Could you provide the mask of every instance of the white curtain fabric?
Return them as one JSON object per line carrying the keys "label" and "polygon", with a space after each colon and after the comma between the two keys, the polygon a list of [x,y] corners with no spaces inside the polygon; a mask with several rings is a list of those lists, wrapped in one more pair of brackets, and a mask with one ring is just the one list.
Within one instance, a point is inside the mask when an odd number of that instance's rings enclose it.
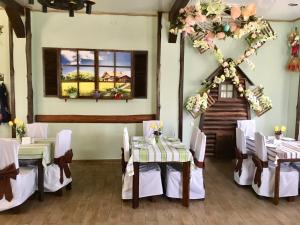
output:
{"label": "white curtain fabric", "polygon": [[11,184],[12,188],[13,197],[12,201],[8,201],[3,197],[0,201],[0,211],[2,211],[10,209],[20,205],[26,201],[36,190],[36,180],[37,174],[35,168],[27,168],[19,167],[18,160],[18,153],[19,145],[16,141],[10,140],[0,139],[0,170],[4,169],[11,164],[14,163],[19,170],[19,174],[17,175],[16,180],[10,179]]}
{"label": "white curtain fabric", "polygon": [[129,162],[128,161],[130,157],[130,150],[129,139],[129,135],[127,127],[125,127],[123,133],[123,144],[124,154],[124,158],[125,162]]}
{"label": "white curtain fabric", "polygon": [[245,134],[245,136],[252,137],[254,138],[254,134],[256,131],[256,125],[255,120],[237,120],[237,127],[241,129],[242,129]]}
{"label": "white curtain fabric", "polygon": [[[297,196],[298,192],[299,174],[297,170],[293,168],[288,165],[281,165],[280,174],[279,197],[284,197]],[[272,162],[268,161],[268,168],[263,168],[261,176],[261,185],[259,188],[257,184],[254,184],[254,179],[252,183],[252,187],[256,194],[261,196],[268,197],[274,197],[274,191],[275,171],[276,165]],[[259,159],[263,161],[267,161],[267,150],[265,144],[265,140],[264,136],[260,133],[256,132],[255,135],[255,147],[256,153]]]}
{"label": "white curtain fabric", "polygon": [[48,124],[42,123],[34,123],[32,124],[26,124],[26,128],[27,136],[34,138],[47,138],[48,136]]}
{"label": "white curtain fabric", "polygon": [[[166,196],[170,197],[171,198],[182,198],[182,172],[181,170],[176,168],[169,165],[167,165],[166,174]],[[201,168],[195,167],[191,167],[190,190],[190,199],[204,199],[205,197],[205,192],[203,176],[203,169]],[[196,142],[196,146],[195,157],[199,162],[203,162],[204,160],[206,144],[206,137],[204,133],[200,132],[200,133],[197,138]]]}
{"label": "white curtain fabric", "polygon": [[[60,182],[60,170],[59,166],[55,164],[51,164],[45,168],[44,177],[44,187],[46,192],[55,192],[72,182],[72,178],[66,178],[65,173],[63,173],[64,175],[64,180],[62,185]],[[65,153],[71,149],[71,139],[72,131],[70,130],[61,130],[56,136],[55,150],[54,157],[58,158],[62,156],[66,154]]]}
{"label": "white curtain fabric", "polygon": [[[159,165],[154,163],[148,163],[144,165],[140,165],[139,172],[139,198],[147,197],[152,196],[162,195],[163,191],[161,179],[161,171]],[[127,199],[132,199],[132,194],[133,176],[129,176],[127,172],[122,176],[122,199],[126,200]]]}
{"label": "white curtain fabric", "polygon": [[147,121],[143,121],[143,136],[146,137],[154,137],[154,133],[153,135],[154,130],[151,127],[151,126],[154,122],[157,126],[158,128],[160,125],[160,121],[158,120],[151,120]]}
{"label": "white curtain fabric", "polygon": [[[237,184],[242,185],[251,185],[253,180],[255,170],[255,166],[252,160],[252,156],[249,154],[246,156],[249,158],[243,160],[241,171],[241,173],[239,176],[239,171],[234,171],[234,179]],[[247,154],[246,141],[246,137],[242,129],[238,128],[236,128],[236,143],[238,150],[240,150],[242,154]],[[236,159],[236,163],[238,162]]]}
{"label": "white curtain fabric", "polygon": [[201,132],[201,131],[198,127],[194,127],[192,131],[190,142],[190,150],[195,151],[196,149],[196,141],[198,136]]}

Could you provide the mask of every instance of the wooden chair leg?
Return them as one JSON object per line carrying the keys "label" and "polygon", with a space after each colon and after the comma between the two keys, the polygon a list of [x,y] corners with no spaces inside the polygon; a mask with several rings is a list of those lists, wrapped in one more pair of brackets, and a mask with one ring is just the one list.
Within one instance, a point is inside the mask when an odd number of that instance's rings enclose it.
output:
{"label": "wooden chair leg", "polygon": [[66,187],[67,192],[68,191],[72,190],[72,182],[70,182]]}
{"label": "wooden chair leg", "polygon": [[56,195],[60,197],[63,196],[63,189],[62,188],[60,189],[54,193],[56,194]]}
{"label": "wooden chair leg", "polygon": [[290,202],[294,202],[295,200],[295,196],[290,196],[292,197],[287,197],[287,201]]}

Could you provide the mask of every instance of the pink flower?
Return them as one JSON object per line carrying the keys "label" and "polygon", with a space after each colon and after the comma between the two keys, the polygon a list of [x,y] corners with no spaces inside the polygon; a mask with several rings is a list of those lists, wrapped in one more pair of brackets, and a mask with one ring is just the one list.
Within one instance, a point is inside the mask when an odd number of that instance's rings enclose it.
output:
{"label": "pink flower", "polygon": [[236,23],[231,23],[230,26],[230,30],[231,32],[235,32],[236,31],[238,27]]}
{"label": "pink flower", "polygon": [[207,40],[211,40],[214,39],[215,36],[214,33],[213,33],[209,31],[210,32],[207,32],[206,36],[205,36]]}
{"label": "pink flower", "polygon": [[180,14],[183,14],[185,11],[184,7],[183,9],[182,7],[179,11]]}
{"label": "pink flower", "polygon": [[194,17],[190,16],[188,16],[185,20],[186,24],[187,24],[191,26],[195,25],[196,22]]}
{"label": "pink flower", "polygon": [[207,18],[206,17],[205,15],[199,15],[195,17],[196,22],[199,23],[205,22]]}
{"label": "pink flower", "polygon": [[244,18],[247,18],[256,14],[256,5],[253,3],[251,3],[242,10],[242,14]]}
{"label": "pink flower", "polygon": [[225,37],[225,33],[224,32],[221,32],[217,33],[217,38],[220,39],[224,39]]}
{"label": "pink flower", "polygon": [[186,29],[185,27],[185,32],[188,34],[194,33],[195,32],[193,27],[187,27]]}
{"label": "pink flower", "polygon": [[241,10],[239,6],[232,6],[231,11],[231,16],[233,20],[237,19],[241,14]]}

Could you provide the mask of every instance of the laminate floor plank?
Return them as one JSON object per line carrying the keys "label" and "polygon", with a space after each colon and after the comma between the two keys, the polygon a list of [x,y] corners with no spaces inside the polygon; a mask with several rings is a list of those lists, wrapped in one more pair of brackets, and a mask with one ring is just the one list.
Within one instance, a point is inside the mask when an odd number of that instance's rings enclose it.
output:
{"label": "laminate floor plank", "polygon": [[115,162],[106,163],[102,162],[74,161],[72,165],[73,187],[71,191],[63,190],[63,196],[58,196],[52,193],[46,193],[44,202],[40,202],[35,198],[31,198],[20,207],[19,212],[12,210],[0,213],[0,225],[270,225],[294,225],[300,223],[300,198],[296,198],[294,202],[289,202],[284,199],[280,199],[280,204],[276,207],[271,199],[265,198],[258,199],[251,187],[240,187],[233,182],[233,173],[234,165],[233,161],[220,160],[208,158],[206,163],[205,176],[206,199],[204,201],[196,200],[190,201],[190,207],[186,208],[181,205],[181,200],[177,199],[170,200],[164,197],[154,197],[152,201],[148,199],[141,199],[139,209],[131,209],[131,201],[121,201],[121,189],[122,181],[120,164]]}

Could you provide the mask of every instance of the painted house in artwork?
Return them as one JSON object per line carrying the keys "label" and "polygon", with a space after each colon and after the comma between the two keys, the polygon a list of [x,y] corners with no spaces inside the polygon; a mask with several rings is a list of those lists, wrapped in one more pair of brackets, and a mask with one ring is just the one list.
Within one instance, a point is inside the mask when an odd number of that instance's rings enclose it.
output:
{"label": "painted house in artwork", "polygon": [[131,77],[130,77],[127,75],[123,75],[121,76],[116,78],[116,81],[122,83],[126,83],[131,81]]}
{"label": "painted house in artwork", "polygon": [[113,72],[105,72],[100,79],[100,81],[102,81],[113,82],[114,80],[114,76]]}
{"label": "painted house in artwork", "polygon": [[[205,112],[201,114],[201,117],[199,127],[204,132],[207,137],[206,155],[223,158],[228,157],[233,158],[236,144],[235,137],[235,129],[237,124],[237,120],[243,120],[250,119],[250,106],[246,98],[240,96],[235,86],[230,79],[226,79],[225,82],[214,88],[210,89],[209,97],[211,103]],[[246,89],[250,86],[254,85],[253,83],[239,67],[236,67],[240,82],[244,89]],[[215,76],[219,76],[223,74],[224,67],[220,66],[206,79],[208,82],[213,80]]]}

